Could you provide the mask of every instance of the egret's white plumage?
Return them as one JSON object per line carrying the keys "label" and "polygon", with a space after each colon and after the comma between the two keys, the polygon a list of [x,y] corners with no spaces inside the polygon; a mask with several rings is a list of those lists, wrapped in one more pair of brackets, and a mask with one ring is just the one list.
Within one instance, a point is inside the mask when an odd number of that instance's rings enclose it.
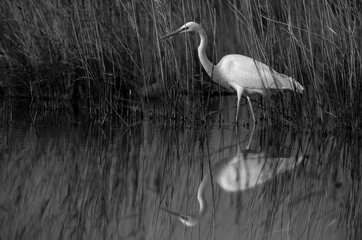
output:
{"label": "egret's white plumage", "polygon": [[[245,154],[239,153],[234,157],[229,159],[225,159],[211,167],[211,171],[215,180],[223,190],[231,192],[243,191],[252,188],[269,180],[281,173],[295,168],[303,160],[303,156],[298,156],[274,158],[269,158],[263,153],[256,153],[246,152]],[[199,212],[194,215],[183,215],[164,209],[162,210],[177,216],[181,222],[188,226],[195,226],[205,215],[207,211],[207,203],[204,196],[205,189],[211,178],[209,174],[206,174],[198,187],[197,197],[199,204]]]}
{"label": "egret's white plumage", "polygon": [[193,31],[199,34],[201,41],[198,50],[198,55],[201,63],[207,73],[212,79],[214,81],[227,88],[233,88],[237,93],[237,101],[236,120],[237,122],[241,96],[243,95],[247,98],[254,122],[256,122],[249,96],[255,93],[264,95],[279,90],[289,89],[301,93],[304,91],[304,87],[292,78],[282,74],[278,73],[274,70],[266,65],[258,61],[246,56],[236,54],[232,54],[224,56],[217,65],[213,65],[207,57],[205,51],[207,44],[207,35],[204,29],[198,24],[194,22],[188,22],[180,28],[162,38],[166,38],[182,32],[189,32]]}

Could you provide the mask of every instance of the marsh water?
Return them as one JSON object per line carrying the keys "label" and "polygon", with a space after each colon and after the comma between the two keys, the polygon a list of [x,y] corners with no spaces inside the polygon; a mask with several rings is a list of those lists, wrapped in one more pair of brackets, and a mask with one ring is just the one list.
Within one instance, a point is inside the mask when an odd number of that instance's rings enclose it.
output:
{"label": "marsh water", "polygon": [[[181,123],[144,118],[128,126],[108,125],[77,124],[64,112],[46,112],[35,116],[34,112],[1,107],[0,150],[0,239],[348,239],[361,239],[362,233],[361,153],[360,149],[361,139],[358,133],[347,132],[336,129],[332,131],[304,130],[290,124],[256,124],[254,129],[250,123],[245,103],[241,112],[242,117],[238,126],[232,123],[234,115],[234,96],[216,106],[224,111],[211,111],[209,120],[190,123]],[[184,215],[189,214],[197,215],[199,211],[198,190],[203,178],[211,175],[211,179],[203,194],[207,207],[206,212],[197,225],[189,227],[164,209]],[[226,177],[235,182],[245,181],[244,186],[238,185],[236,191],[225,190],[227,183],[220,184],[221,175],[220,166],[232,166]],[[242,167],[245,175],[240,175]]]}

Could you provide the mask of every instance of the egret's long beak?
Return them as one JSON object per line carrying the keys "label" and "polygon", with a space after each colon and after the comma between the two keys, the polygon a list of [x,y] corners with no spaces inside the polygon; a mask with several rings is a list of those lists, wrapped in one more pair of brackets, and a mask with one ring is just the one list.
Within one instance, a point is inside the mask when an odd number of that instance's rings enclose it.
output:
{"label": "egret's long beak", "polygon": [[179,218],[180,221],[183,222],[187,219],[187,217],[178,213],[168,210],[164,208],[160,207],[160,209],[166,212]]}
{"label": "egret's long beak", "polygon": [[180,28],[164,36],[160,38],[162,40],[168,38],[177,34],[185,30],[185,28],[181,27],[183,28]]}
{"label": "egret's long beak", "polygon": [[160,208],[161,210],[166,212],[177,217],[185,218],[184,217],[184,216],[179,214],[179,213],[174,212],[161,207]]}
{"label": "egret's long beak", "polygon": [[199,219],[197,218],[185,215],[182,215],[178,213],[165,209],[161,207],[160,208],[160,209],[170,214],[175,216],[184,224],[191,227],[196,225],[197,223],[198,225]]}

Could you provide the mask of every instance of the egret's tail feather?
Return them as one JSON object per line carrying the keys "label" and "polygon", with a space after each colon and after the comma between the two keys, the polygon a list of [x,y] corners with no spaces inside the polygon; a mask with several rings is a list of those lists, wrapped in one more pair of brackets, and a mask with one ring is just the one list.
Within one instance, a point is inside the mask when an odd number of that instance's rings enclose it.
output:
{"label": "egret's tail feather", "polygon": [[274,80],[278,81],[277,82],[278,87],[281,89],[289,89],[295,91],[299,93],[303,93],[304,89],[304,87],[294,79],[293,78],[280,73],[274,72]]}
{"label": "egret's tail feather", "polygon": [[290,77],[289,76],[289,80],[291,84],[291,86],[294,88],[291,90],[297,91],[299,93],[303,93],[304,89],[304,87],[298,82],[294,79]]}

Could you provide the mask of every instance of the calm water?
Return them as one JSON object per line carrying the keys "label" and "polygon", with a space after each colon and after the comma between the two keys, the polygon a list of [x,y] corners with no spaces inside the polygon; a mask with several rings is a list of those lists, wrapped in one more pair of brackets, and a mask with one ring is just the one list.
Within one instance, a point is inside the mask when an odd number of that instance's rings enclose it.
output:
{"label": "calm water", "polygon": [[[66,114],[42,116],[48,124],[42,123],[31,125],[32,113],[24,112],[8,114],[1,110],[0,147],[0,239],[7,239],[320,239],[361,239],[362,234],[361,151],[361,139],[349,133],[335,131],[329,134],[318,132],[304,132],[292,126],[279,124],[258,124],[254,130],[249,124],[240,124],[238,128],[231,124],[234,112],[231,101],[225,101],[217,107],[224,109],[220,122],[220,114],[215,113],[214,120],[183,125],[166,122],[145,120],[130,127],[113,127],[75,126]],[[208,206],[205,215],[195,227],[186,227],[177,217],[162,210],[162,208],[183,214],[197,214],[199,210],[197,194],[200,183],[207,176],[212,177],[204,192],[205,202]],[[224,189],[231,182],[236,182],[241,190],[232,192]],[[246,109],[242,109],[241,123],[248,122]]]}

